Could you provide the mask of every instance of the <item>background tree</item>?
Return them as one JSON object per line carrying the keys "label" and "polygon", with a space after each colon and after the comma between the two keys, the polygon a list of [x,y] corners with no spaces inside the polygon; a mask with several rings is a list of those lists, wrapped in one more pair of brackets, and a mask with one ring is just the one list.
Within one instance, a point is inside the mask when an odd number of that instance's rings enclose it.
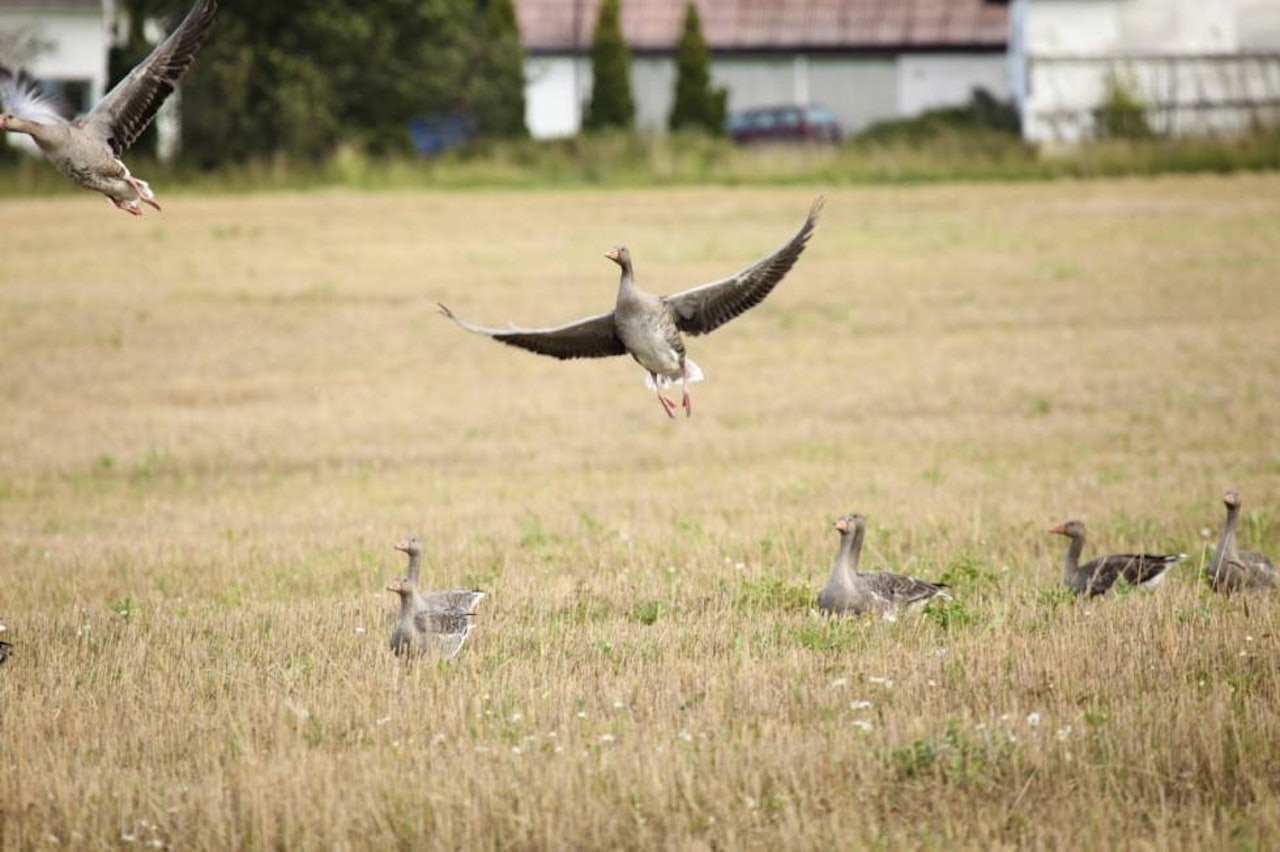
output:
{"label": "background tree", "polygon": [[475,130],[480,136],[511,137],[526,136],[523,59],[524,54],[517,20],[512,0],[477,0],[476,34],[473,39],[474,57],[469,76],[468,110],[475,123]]}
{"label": "background tree", "polygon": [[690,1],[686,7],[686,13],[682,35],[677,48],[677,75],[673,108],[669,116],[669,129],[700,128],[713,135],[723,135],[728,91],[724,88],[712,89],[710,82],[710,57],[701,29],[699,13],[695,4]]}
{"label": "background tree", "polygon": [[619,0],[603,0],[593,38],[591,53],[593,77],[592,92],[584,122],[585,130],[596,130],[612,127],[630,129],[634,122],[634,107],[629,78],[629,53],[621,31]]}

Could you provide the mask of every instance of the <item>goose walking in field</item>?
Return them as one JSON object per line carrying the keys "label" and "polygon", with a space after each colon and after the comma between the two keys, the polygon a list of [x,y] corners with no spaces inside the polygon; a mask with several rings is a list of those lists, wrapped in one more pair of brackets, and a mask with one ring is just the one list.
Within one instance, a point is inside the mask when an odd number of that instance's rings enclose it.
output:
{"label": "goose walking in field", "polygon": [[861,572],[857,570],[865,532],[865,519],[860,513],[850,513],[838,519],[834,524],[841,537],[836,559],[828,581],[817,597],[820,611],[832,615],[874,613],[888,617],[895,610],[939,596],[949,600],[944,584],[928,582],[917,578],[888,572]]}
{"label": "goose walking in field", "polygon": [[1235,531],[1242,505],[1240,494],[1232,489],[1223,493],[1223,501],[1227,510],[1227,516],[1219,542],[1206,571],[1212,590],[1229,594],[1244,590],[1262,590],[1272,588],[1275,583],[1275,568],[1270,559],[1262,553],[1254,551],[1240,551],[1235,548]]}
{"label": "goose walking in field", "polygon": [[394,547],[409,556],[407,576],[392,580],[386,588],[400,596],[399,615],[390,640],[390,647],[397,656],[413,656],[430,652],[444,658],[454,657],[460,650],[471,629],[475,610],[485,593],[477,590],[458,590],[422,593],[417,588],[422,562],[422,544],[417,537],[409,535]]}
{"label": "goose walking in field", "polygon": [[198,0],[178,27],[100,101],[90,112],[69,120],[62,103],[44,94],[29,73],[0,67],[0,97],[5,111],[0,116],[0,131],[29,134],[49,161],[79,186],[105,195],[115,207],[139,217],[142,213],[139,201],[161,210],[148,183],[133,176],[120,158],[152,121],[157,111],[190,66],[212,23],[217,5],[216,0]]}
{"label": "goose walking in field", "polygon": [[1119,578],[1123,577],[1128,584],[1150,588],[1161,582],[1168,568],[1186,559],[1186,554],[1166,555],[1138,554],[1120,554],[1098,557],[1082,565],[1078,563],[1086,538],[1086,525],[1078,520],[1070,520],[1051,528],[1047,531],[1068,537],[1070,541],[1063,565],[1063,580],[1077,595],[1097,596],[1108,592]]}
{"label": "goose walking in field", "polygon": [[693,411],[687,384],[703,379],[703,371],[687,356],[682,334],[698,335],[708,333],[763,301],[793,267],[814,231],[824,198],[817,198],[799,231],[777,250],[733,276],[663,297],[642,291],[636,283],[629,249],[619,245],[604,255],[620,267],[621,275],[614,310],[554,328],[525,329],[512,326],[506,329],[480,327],[464,321],[441,303],[440,311],[463,328],[533,352],[561,359],[593,358],[630,354],[648,374],[646,384],[654,389],[666,415],[675,418],[676,403],[662,392],[674,379],[682,382],[682,405],[688,417]]}

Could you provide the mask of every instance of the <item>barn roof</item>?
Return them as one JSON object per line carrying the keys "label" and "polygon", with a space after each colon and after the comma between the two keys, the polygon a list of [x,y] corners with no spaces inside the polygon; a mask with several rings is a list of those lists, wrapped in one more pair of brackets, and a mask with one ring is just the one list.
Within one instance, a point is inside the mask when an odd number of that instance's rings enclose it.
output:
{"label": "barn roof", "polygon": [[[1002,50],[1007,42],[1007,4],[990,0],[697,0],[704,37],[712,51],[878,51],[976,48]],[[537,53],[572,51],[589,48],[601,0],[514,0],[526,50]],[[681,32],[687,0],[621,0],[623,35],[633,52],[673,51]]]}

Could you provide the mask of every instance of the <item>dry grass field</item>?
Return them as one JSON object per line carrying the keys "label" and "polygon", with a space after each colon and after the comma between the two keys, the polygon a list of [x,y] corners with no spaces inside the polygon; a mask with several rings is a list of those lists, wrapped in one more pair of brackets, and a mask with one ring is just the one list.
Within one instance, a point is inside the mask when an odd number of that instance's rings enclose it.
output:
{"label": "dry grass field", "polygon": [[[131,220],[91,195],[0,200],[0,613],[15,653],[0,670],[0,848],[348,849],[1275,848],[1280,844],[1280,596],[1222,599],[1197,579],[1223,519],[1222,489],[1234,484],[1246,497],[1242,544],[1280,554],[1280,176],[1256,176],[833,191],[809,252],[763,306],[689,347],[709,378],[694,388],[694,418],[668,421],[630,360],[558,363],[463,333],[434,312],[437,299],[475,322],[553,324],[611,307],[618,271],[601,254],[618,241],[630,245],[642,286],[663,293],[731,273],[793,234],[816,188],[165,196],[166,212]],[[822,619],[810,603],[835,554],[834,518],[856,508],[870,518],[864,562],[951,581],[957,603],[890,622]],[[392,545],[408,530],[428,539],[427,584],[486,588],[475,631],[457,661],[403,665],[386,648],[397,601],[383,586],[404,567]],[[1144,548],[1188,552],[1163,587],[1078,603],[1061,594],[1058,566],[1066,541],[1043,530],[1072,516],[1090,523],[1089,553]]]}

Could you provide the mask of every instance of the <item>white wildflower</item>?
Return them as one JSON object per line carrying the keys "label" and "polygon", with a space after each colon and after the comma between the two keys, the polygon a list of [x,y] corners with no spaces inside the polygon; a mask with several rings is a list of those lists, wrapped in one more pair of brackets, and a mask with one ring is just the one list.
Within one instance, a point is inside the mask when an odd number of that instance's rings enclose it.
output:
{"label": "white wildflower", "polygon": [[518,712],[514,712],[507,717],[507,721],[513,723],[520,722],[523,718],[522,713]]}
{"label": "white wildflower", "polygon": [[385,716],[375,720],[375,724],[378,726],[384,725],[391,721],[391,716]]}
{"label": "white wildflower", "polygon": [[576,715],[578,719],[583,719],[587,718],[587,712],[579,710]]}
{"label": "white wildflower", "polygon": [[864,732],[870,732],[873,728],[872,722],[865,720],[856,720],[852,723],[854,727]]}
{"label": "white wildflower", "polygon": [[1056,738],[1060,741],[1064,741],[1068,740],[1072,732],[1072,725],[1066,725],[1056,731]]}
{"label": "white wildflower", "polygon": [[871,708],[873,705],[871,701],[867,700],[855,700],[849,704],[851,710],[863,710]]}
{"label": "white wildflower", "polygon": [[613,703],[613,709],[624,709],[625,705],[623,701],[619,700],[615,700]]}
{"label": "white wildflower", "polygon": [[887,689],[893,687],[894,681],[890,678],[878,676],[869,676],[867,679],[868,683],[880,685]]}
{"label": "white wildflower", "polygon": [[615,741],[613,734],[605,733],[598,738],[601,743],[611,743]]}
{"label": "white wildflower", "polygon": [[1026,718],[1026,722],[1029,727],[1036,728],[1040,724],[1041,718],[1040,713],[1032,711]]}
{"label": "white wildflower", "polygon": [[677,735],[678,738],[686,742],[693,742],[693,735],[686,729],[682,729]]}
{"label": "white wildflower", "polygon": [[1201,527],[1200,534],[1203,539],[1208,539],[1212,536],[1212,531],[1207,527]]}
{"label": "white wildflower", "polygon": [[830,686],[832,688],[838,688],[846,686],[848,682],[847,678],[841,677],[831,681]]}
{"label": "white wildflower", "polygon": [[365,628],[362,626],[355,626],[355,634],[361,634],[365,633]]}
{"label": "white wildflower", "polygon": [[137,839],[135,835],[125,833],[120,836],[121,842],[128,844],[134,843]]}
{"label": "white wildflower", "polygon": [[511,750],[512,754],[517,755],[517,756],[522,754],[522,749],[518,746],[512,746]]}

